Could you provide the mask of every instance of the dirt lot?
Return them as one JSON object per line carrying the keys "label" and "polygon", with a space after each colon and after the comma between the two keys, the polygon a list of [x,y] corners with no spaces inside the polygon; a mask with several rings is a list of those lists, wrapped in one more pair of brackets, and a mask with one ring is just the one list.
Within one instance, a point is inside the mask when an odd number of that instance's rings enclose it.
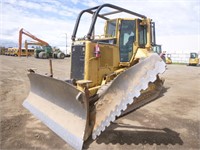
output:
{"label": "dirt lot", "polygon": [[[114,123],[94,141],[90,139],[85,143],[84,148],[87,149],[94,149],[98,150],[103,149],[171,149],[200,149],[200,67],[190,67],[183,65],[168,65],[168,68],[163,76],[165,77],[165,87],[162,94],[158,99],[128,115],[118,120]],[[22,107],[22,103],[29,93],[29,81],[26,75],[26,68],[37,68],[37,72],[44,74],[49,72],[48,64],[48,60],[43,60],[32,58],[4,56],[0,56],[0,117],[1,121],[0,142],[0,149],[72,149],[66,143]],[[70,63],[70,58],[66,58],[63,60],[53,60],[54,75],[62,79],[66,79],[69,77]]]}

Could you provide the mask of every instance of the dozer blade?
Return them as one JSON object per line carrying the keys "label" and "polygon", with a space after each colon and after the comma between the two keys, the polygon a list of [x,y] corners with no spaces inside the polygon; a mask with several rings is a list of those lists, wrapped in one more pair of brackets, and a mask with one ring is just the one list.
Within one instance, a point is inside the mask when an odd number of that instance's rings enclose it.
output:
{"label": "dozer blade", "polygon": [[96,115],[95,122],[92,134],[92,138],[94,139],[102,133],[105,129],[107,127],[111,124],[109,123],[112,122],[116,120],[116,117],[123,115],[122,112],[126,112],[127,106],[132,104],[136,98],[138,98],[141,94],[142,90],[146,90],[147,89],[150,82],[154,82],[157,78],[157,75],[164,72],[165,71],[165,67],[166,65],[162,60],[157,54],[152,54],[148,57],[141,61],[124,72],[122,73],[113,80],[111,84],[105,92],[96,103],[95,107],[95,111]]}
{"label": "dozer blade", "polygon": [[160,93],[162,92],[163,86],[164,81],[159,78],[159,76],[157,76],[157,78],[154,82],[150,82],[147,89],[142,91],[141,90],[141,94],[138,98],[134,98],[134,100],[132,104],[130,106],[129,104],[127,108],[124,112],[123,110],[121,114],[118,118],[122,117],[130,113],[140,107],[142,107],[142,106],[159,97]]}
{"label": "dozer blade", "polygon": [[23,106],[26,108],[46,125],[63,139],[73,147],[76,149],[82,149],[83,141],[86,130],[86,128],[88,121],[88,100],[85,94],[66,82],[53,78],[33,73],[29,73],[28,76],[30,80],[31,90],[29,95],[25,101],[24,100]]}

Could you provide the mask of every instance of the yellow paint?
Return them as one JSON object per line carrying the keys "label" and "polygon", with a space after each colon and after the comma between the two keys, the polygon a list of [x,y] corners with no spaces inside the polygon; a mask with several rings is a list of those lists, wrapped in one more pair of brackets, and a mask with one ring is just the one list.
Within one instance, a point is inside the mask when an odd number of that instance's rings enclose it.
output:
{"label": "yellow paint", "polygon": [[[93,95],[97,92],[97,91],[100,86],[100,85],[105,84],[117,76],[117,74],[125,70],[133,65],[138,62],[138,60],[142,58],[147,57],[150,52],[152,48],[151,37],[151,28],[150,23],[151,25],[151,19],[143,19],[142,23],[140,25],[142,24],[146,26],[147,34],[147,42],[145,46],[141,47],[140,48],[139,42],[139,24],[138,19],[122,19],[118,18],[117,20],[116,18],[116,26],[117,26],[114,34],[112,35],[108,35],[107,32],[107,26],[109,21],[113,21],[114,20],[109,20],[106,22],[104,30],[105,34],[103,35],[97,36],[95,37],[95,41],[91,40],[74,41],[72,45],[83,44],[85,45],[85,57],[84,76],[84,80],[88,80],[93,82],[88,84],[89,90],[92,96]],[[119,27],[122,21],[123,20],[135,20],[136,22],[135,43],[134,41],[133,46],[134,48],[128,53],[129,61],[127,62],[120,62],[120,46],[119,48],[120,40],[119,42],[120,36],[120,32]],[[95,47],[95,46],[98,43],[100,50],[100,54],[101,56],[96,58],[94,53]],[[103,40],[115,40],[116,42],[115,44],[111,44],[104,42],[100,42]]]}

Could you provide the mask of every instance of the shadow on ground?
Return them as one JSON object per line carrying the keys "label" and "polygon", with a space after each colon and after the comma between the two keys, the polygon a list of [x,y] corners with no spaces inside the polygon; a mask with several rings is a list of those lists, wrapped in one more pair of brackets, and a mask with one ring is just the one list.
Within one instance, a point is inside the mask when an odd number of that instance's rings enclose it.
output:
{"label": "shadow on ground", "polygon": [[[105,143],[103,144],[122,144],[120,145],[127,144],[129,145],[134,144],[136,145],[141,144],[143,145],[148,144],[152,145],[155,144],[159,145],[162,144],[166,145],[170,144],[173,145],[178,144],[182,145],[183,143],[182,139],[180,138],[179,133],[168,128],[159,129],[157,128],[152,128],[137,126],[129,125],[125,124],[113,123],[106,130],[106,131],[101,134],[95,141],[99,144]],[[162,91],[161,92],[157,98],[133,110],[134,111],[142,107],[147,104],[157,100],[159,98],[165,95],[165,94],[168,90],[171,87],[163,87]],[[89,148],[89,146],[93,141],[90,136],[90,138],[84,143],[84,148]]]}
{"label": "shadow on ground", "polygon": [[[181,135],[178,133],[168,128],[159,129],[157,128],[152,128],[137,126],[128,125],[124,124],[112,123],[112,125],[96,139],[96,142],[99,144],[103,144],[101,143],[108,144],[119,144],[121,145],[126,144],[130,145],[133,144],[137,145],[140,144],[144,145],[147,144],[153,145],[154,144],[160,145],[162,144],[167,145],[171,144],[172,145],[178,144],[182,146],[183,142],[179,135]],[[89,146],[93,141],[91,138],[85,143],[84,148],[89,148]]]}

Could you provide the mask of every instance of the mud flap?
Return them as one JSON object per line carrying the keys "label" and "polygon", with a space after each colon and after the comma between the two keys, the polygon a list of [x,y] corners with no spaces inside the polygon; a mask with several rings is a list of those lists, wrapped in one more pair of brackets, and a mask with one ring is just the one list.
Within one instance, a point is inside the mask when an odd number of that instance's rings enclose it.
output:
{"label": "mud flap", "polygon": [[25,101],[24,100],[23,106],[26,108],[46,125],[64,140],[76,149],[82,149],[84,136],[85,134],[86,128],[88,121],[88,100],[84,93],[76,89],[76,88],[64,81],[49,77],[33,73],[29,73],[28,76],[30,80],[31,90],[29,95]]}
{"label": "mud flap", "polygon": [[166,65],[162,60],[157,54],[151,54],[151,56],[141,61],[116,77],[108,88],[105,92],[100,98],[97,102],[95,106],[95,114],[96,116],[92,137],[94,139],[102,133],[105,129],[107,127],[111,124],[109,123],[112,122],[116,120],[116,117],[123,115],[122,112],[126,111],[128,105],[131,105],[134,101],[137,98],[141,95],[141,91],[147,89],[150,82],[154,82],[157,78],[157,75],[164,72],[165,71],[165,67]]}

